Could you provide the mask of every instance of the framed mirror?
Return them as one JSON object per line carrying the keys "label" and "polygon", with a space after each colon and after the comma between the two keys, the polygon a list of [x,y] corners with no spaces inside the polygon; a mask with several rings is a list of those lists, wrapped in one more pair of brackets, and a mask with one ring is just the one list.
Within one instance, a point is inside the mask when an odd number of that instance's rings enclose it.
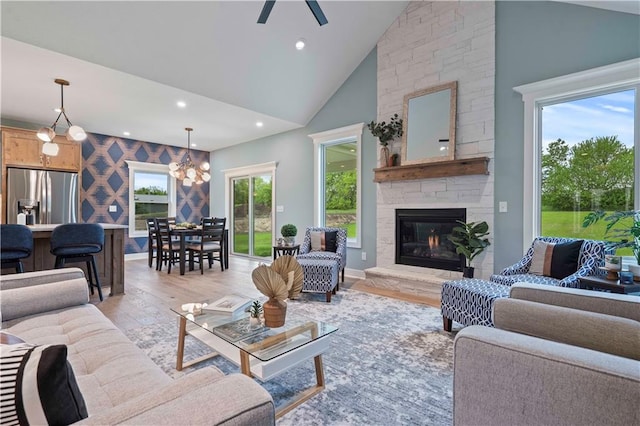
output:
{"label": "framed mirror", "polygon": [[455,156],[456,100],[457,96],[457,81],[452,81],[405,95],[403,109],[403,132],[401,152],[401,165],[453,160]]}

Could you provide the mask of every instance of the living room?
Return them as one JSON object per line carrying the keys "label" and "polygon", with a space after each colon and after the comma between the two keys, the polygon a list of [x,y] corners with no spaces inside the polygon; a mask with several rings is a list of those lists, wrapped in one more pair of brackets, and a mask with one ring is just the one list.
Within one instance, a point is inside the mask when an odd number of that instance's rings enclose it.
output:
{"label": "living room", "polygon": [[[300,230],[317,224],[313,140],[308,136],[359,123],[388,120],[395,113],[402,115],[405,94],[450,81],[457,81],[456,159],[488,157],[488,174],[399,182],[374,183],[374,169],[379,167],[379,147],[374,137],[363,127],[361,146],[361,195],[359,236],[347,250],[347,284],[366,277],[366,269],[391,267],[395,263],[393,233],[395,226],[391,211],[398,207],[467,208],[467,221],[485,221],[489,224],[491,245],[475,260],[476,276],[485,278],[520,259],[536,234],[527,231],[525,176],[526,163],[531,160],[523,142],[525,123],[522,97],[514,87],[639,58],[638,36],[640,20],[637,14],[559,2],[409,2],[359,65],[303,127],[208,152],[191,151],[198,162],[208,159],[211,165],[211,182],[195,190],[178,189],[177,215],[182,221],[197,222],[201,216],[230,216],[227,185],[229,170],[274,164],[275,172],[274,198],[283,211],[274,213],[274,235],[286,223],[296,224]],[[92,134],[88,128],[89,136],[83,147],[84,178],[81,192],[82,220],[129,225],[128,171],[123,161],[146,161],[135,157],[141,145],[154,154],[147,161],[167,164],[182,155],[186,134],[169,149],[153,140],[141,141],[117,135]],[[146,236],[128,238],[126,253],[146,255]],[[18,117],[5,117],[3,112],[2,125],[33,129],[49,123],[26,123]],[[73,110],[71,100],[74,81],[66,92],[69,114],[77,124],[82,124],[80,111]],[[439,280],[459,277],[459,272],[429,271]],[[346,423],[359,421],[346,417],[326,417],[323,422]],[[244,282],[248,282],[248,271],[232,260],[231,274],[235,267],[245,273]],[[391,144],[392,151],[400,153],[400,139]],[[124,278],[145,280],[140,272]],[[108,206],[118,204],[116,214],[109,213]],[[189,124],[176,119],[179,130]],[[119,176],[115,183],[105,182],[115,174]],[[499,203],[505,203],[508,211],[500,212]],[[397,424],[410,422],[398,417]],[[3,81],[4,88],[12,83]]]}

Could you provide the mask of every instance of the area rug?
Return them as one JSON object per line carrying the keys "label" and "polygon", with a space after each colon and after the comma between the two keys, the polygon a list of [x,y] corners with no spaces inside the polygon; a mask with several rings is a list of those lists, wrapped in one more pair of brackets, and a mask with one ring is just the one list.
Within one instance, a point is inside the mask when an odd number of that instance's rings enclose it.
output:
{"label": "area rug", "polygon": [[[442,320],[438,309],[396,300],[348,289],[339,291],[332,299],[332,303],[325,303],[323,294],[303,294],[299,300],[289,302],[288,310],[329,323],[339,328],[333,337],[330,350],[323,355],[326,389],[279,419],[279,425],[452,425],[453,335],[442,330]],[[127,336],[148,354],[164,371],[174,378],[208,365],[214,365],[227,374],[240,372],[237,366],[220,356],[179,372],[175,369],[177,321],[129,330]],[[277,406],[316,382],[313,361],[308,361],[269,381],[260,384],[270,392]],[[206,346],[189,336],[186,343],[185,360],[192,359],[210,352]]]}

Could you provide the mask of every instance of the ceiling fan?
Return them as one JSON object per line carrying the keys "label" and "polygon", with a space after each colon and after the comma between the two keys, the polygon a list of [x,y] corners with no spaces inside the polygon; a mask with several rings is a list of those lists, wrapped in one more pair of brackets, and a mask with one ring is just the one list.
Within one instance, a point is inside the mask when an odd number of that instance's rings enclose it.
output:
{"label": "ceiling fan", "polygon": [[[320,26],[329,23],[316,0],[305,0],[306,4],[310,9],[317,21]],[[266,0],[257,22],[261,24],[265,24],[274,5],[276,0]]]}

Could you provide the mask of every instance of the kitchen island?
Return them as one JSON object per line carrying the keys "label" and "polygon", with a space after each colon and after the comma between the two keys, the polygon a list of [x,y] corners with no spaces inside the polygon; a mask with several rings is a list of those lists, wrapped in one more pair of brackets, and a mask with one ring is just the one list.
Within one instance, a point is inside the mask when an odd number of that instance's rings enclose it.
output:
{"label": "kitchen island", "polygon": [[[109,224],[100,224],[105,230],[105,240],[102,252],[95,255],[98,274],[101,286],[110,286],[110,296],[124,293],[124,248],[125,230],[129,228],[125,225]],[[34,249],[31,256],[22,261],[25,272],[53,269],[55,265],[55,256],[50,253],[50,240],[53,229],[59,225],[53,224],[44,224],[42,225],[28,225],[33,234]],[[87,275],[86,264],[82,263],[66,263],[70,267],[80,267]]]}

